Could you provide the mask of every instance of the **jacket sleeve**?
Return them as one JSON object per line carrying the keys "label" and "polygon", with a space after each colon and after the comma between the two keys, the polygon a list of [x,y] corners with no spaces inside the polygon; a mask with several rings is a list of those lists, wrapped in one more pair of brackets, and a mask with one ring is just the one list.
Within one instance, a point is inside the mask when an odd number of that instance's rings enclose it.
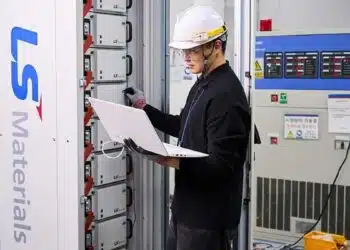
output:
{"label": "jacket sleeve", "polygon": [[189,172],[200,182],[214,180],[219,181],[221,180],[236,167],[242,167],[245,159],[249,136],[250,127],[249,114],[243,104],[238,103],[232,104],[222,101],[222,98],[214,98],[207,109],[207,117],[208,117],[206,126],[207,130],[207,136],[208,144],[207,149],[209,156],[204,158],[182,158],[180,161],[180,171]]}
{"label": "jacket sleeve", "polygon": [[173,115],[167,114],[157,109],[152,106],[147,104],[144,108],[144,110],[150,119],[153,126],[163,132],[174,137],[178,137],[180,129],[181,123],[181,116],[179,115]]}

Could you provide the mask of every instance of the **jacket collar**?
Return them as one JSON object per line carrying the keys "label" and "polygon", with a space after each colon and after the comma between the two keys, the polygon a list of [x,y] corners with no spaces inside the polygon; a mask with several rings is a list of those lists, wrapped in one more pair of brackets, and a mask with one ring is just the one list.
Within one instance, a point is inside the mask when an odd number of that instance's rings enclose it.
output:
{"label": "jacket collar", "polygon": [[213,81],[217,76],[225,72],[228,72],[226,71],[231,69],[230,68],[229,61],[225,60],[227,61],[223,64],[219,66],[212,71],[206,76],[202,76],[202,75],[198,77],[196,83],[198,83],[202,88],[207,87],[209,83]]}

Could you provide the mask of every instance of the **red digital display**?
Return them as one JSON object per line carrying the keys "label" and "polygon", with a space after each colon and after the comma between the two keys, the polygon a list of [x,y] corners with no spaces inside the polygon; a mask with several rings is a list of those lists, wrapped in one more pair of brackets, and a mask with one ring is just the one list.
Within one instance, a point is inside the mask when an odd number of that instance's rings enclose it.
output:
{"label": "red digital display", "polygon": [[282,78],[283,76],[283,53],[281,52],[266,52],[264,56],[264,77],[265,79],[270,78]]}
{"label": "red digital display", "polygon": [[350,52],[342,52],[336,51],[338,52],[322,52],[321,55],[321,78],[350,78]]}
{"label": "red digital display", "polygon": [[286,52],[285,55],[285,68],[284,72],[285,78],[317,78],[318,76],[318,53],[316,52]]}

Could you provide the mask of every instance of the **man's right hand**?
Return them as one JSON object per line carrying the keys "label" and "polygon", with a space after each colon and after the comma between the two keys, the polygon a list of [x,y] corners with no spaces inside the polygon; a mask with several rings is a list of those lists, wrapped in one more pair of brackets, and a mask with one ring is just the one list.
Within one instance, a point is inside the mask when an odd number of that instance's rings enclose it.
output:
{"label": "man's right hand", "polygon": [[146,100],[144,95],[143,92],[137,89],[132,87],[129,87],[124,90],[123,91],[123,92],[127,97],[130,101],[133,107],[137,108],[142,109],[144,108],[146,104]]}

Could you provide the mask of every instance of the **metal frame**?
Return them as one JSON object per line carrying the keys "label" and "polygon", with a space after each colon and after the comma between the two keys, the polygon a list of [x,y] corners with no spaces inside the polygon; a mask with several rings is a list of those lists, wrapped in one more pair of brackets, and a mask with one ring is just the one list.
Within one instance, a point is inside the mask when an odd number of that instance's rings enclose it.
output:
{"label": "metal frame", "polygon": [[[246,72],[253,75],[254,67],[254,54],[255,48],[251,46],[255,41],[255,17],[254,12],[255,0],[234,0],[234,62],[233,67],[235,72],[242,83],[252,109],[254,104],[253,101],[254,80],[253,76],[251,78],[246,76]],[[251,170],[253,167],[253,158],[254,154],[252,146],[254,143],[254,133],[251,133],[251,138],[247,160],[244,171],[243,192],[243,196],[242,211],[238,233],[238,243],[236,247],[239,249],[251,249],[252,245],[252,241],[250,233],[251,225],[252,198],[254,194],[252,191],[252,184],[250,178],[251,174]],[[252,116],[252,124],[254,124],[254,119]],[[253,125],[251,131],[255,130]]]}
{"label": "metal frame", "polygon": [[[244,4],[247,0],[234,0],[234,26],[233,30],[234,32],[233,37],[234,41],[233,46],[234,53],[233,64],[233,68],[237,76],[240,80],[245,90],[246,94],[250,94],[247,92],[250,91],[246,88],[247,84],[245,81],[244,71],[245,73],[246,69],[244,66],[245,59],[248,58],[244,52],[245,45],[244,36],[245,32],[244,27],[244,8]],[[242,206],[241,217],[239,226],[238,231],[233,240],[232,244],[233,249],[246,249],[246,242],[245,238],[247,225],[246,224],[246,213],[247,213],[245,205],[243,201]],[[247,195],[247,185],[244,177],[242,196],[244,200]],[[245,178],[246,172],[246,168],[245,166],[244,176]]]}
{"label": "metal frame", "polygon": [[[84,136],[83,112],[84,98],[84,92],[81,84],[83,80],[83,43],[82,39],[83,35],[83,6],[81,1],[77,0],[74,1],[64,0],[55,3],[56,21],[56,39],[54,48],[56,61],[56,72],[60,72],[57,79],[56,95],[57,119],[56,129],[57,135],[57,163],[58,193],[53,195],[57,195],[58,205],[58,225],[59,229],[57,249],[83,249],[85,244],[84,221],[84,206],[79,203],[81,197],[84,193],[84,158],[83,154],[84,150],[83,140]],[[67,27],[72,27],[73,24],[73,28],[67,30]]]}
{"label": "metal frame", "polygon": [[[250,5],[247,9],[249,13],[249,20],[249,27],[250,32],[249,39],[250,43],[249,57],[250,60],[249,65],[249,72],[251,73],[250,86],[250,102],[251,110],[254,111],[255,109],[255,48],[257,28],[257,21],[258,11],[256,7],[258,0],[249,0]],[[248,237],[248,249],[252,249],[253,241],[253,229],[255,228],[256,220],[256,177],[254,172],[255,166],[255,160],[254,143],[255,139],[254,132],[251,133],[250,148],[250,160],[251,164],[250,169],[250,180],[249,187],[250,193],[249,216],[249,225],[247,229]],[[254,112],[251,112],[251,131],[254,131],[255,119]]]}
{"label": "metal frame", "polygon": [[[128,53],[133,59],[133,73],[129,76],[127,82],[128,86],[134,86],[142,89],[143,77],[143,34],[144,26],[142,25],[143,21],[143,10],[144,6],[142,1],[133,1],[132,9],[128,9],[127,18],[132,24],[133,36],[132,40],[127,47]],[[128,249],[143,249],[143,223],[144,225],[143,214],[143,176],[142,170],[144,167],[138,158],[133,157],[132,162],[133,168],[132,179],[128,179],[129,185],[133,187],[134,191],[133,195],[134,201],[132,211],[129,211],[129,218],[133,216],[133,237],[128,242]]]}
{"label": "metal frame", "polygon": [[[164,63],[163,72],[164,74],[162,79],[163,87],[163,111],[168,113],[170,108],[170,50],[168,45],[170,38],[169,39],[170,33],[169,27],[170,25],[170,0],[165,0],[161,2],[163,3],[163,7],[161,13],[163,14],[162,18],[164,22],[162,22],[162,29],[164,33],[164,38],[162,46],[165,54],[163,59]],[[168,229],[169,219],[170,209],[169,211],[170,206],[169,201],[170,191],[170,173],[169,168],[163,168],[162,178],[163,180],[163,187],[162,185],[163,193],[162,197],[164,204],[162,216],[163,233],[162,238],[163,244],[161,249],[166,250],[166,242],[168,235]],[[169,136],[165,136],[165,142],[169,142]]]}
{"label": "metal frame", "polygon": [[[143,26],[143,85],[143,89],[148,103],[164,111],[167,111],[167,100],[165,97],[168,91],[167,85],[168,83],[168,74],[167,39],[168,41],[167,29],[168,1],[156,0],[143,0],[143,16],[140,23],[147,24]],[[137,238],[141,245],[135,249],[154,250],[163,250],[165,246],[166,229],[168,208],[167,210],[168,194],[167,190],[168,184],[168,171],[148,161],[144,160],[140,162],[140,185],[137,190],[141,199],[140,209],[136,211],[143,220],[139,230],[141,234]],[[158,38],[165,37],[164,41]]]}

